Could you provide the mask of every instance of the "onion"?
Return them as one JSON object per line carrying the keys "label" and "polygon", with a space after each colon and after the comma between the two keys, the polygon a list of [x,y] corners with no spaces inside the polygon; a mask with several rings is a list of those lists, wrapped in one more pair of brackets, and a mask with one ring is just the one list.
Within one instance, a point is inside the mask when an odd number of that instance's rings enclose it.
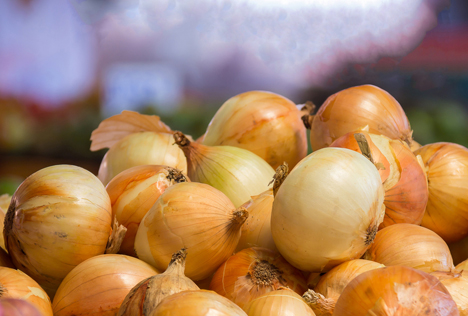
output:
{"label": "onion", "polygon": [[367,271],[384,267],[384,265],[372,261],[360,259],[354,259],[338,265],[321,277],[318,283],[313,290],[308,290],[303,296],[306,302],[313,310],[317,316],[332,316],[336,302],[346,286],[350,283],[349,282],[359,275]]}
{"label": "onion", "polygon": [[244,308],[248,316],[259,316],[282,315],[316,316],[312,310],[297,293],[287,288],[279,288],[281,289],[266,293],[248,303]]}
{"label": "onion", "polygon": [[120,173],[110,181],[106,188],[110,198],[112,207],[113,214],[118,222],[127,228],[127,231],[120,247],[120,253],[137,257],[134,251],[134,242],[136,233],[139,225],[142,219],[162,193],[166,189],[174,184],[181,182],[190,181],[179,170],[171,167],[158,165],[144,165],[130,168]]}
{"label": "onion", "polygon": [[333,142],[330,146],[346,148],[362,153],[361,146],[366,155],[370,155],[370,159],[380,167],[379,171],[385,190],[385,198],[384,203],[386,208],[384,220],[380,227],[381,228],[397,223],[405,223],[420,224],[424,214],[428,198],[428,187],[425,172],[422,168],[418,159],[411,151],[406,144],[399,140],[394,140],[382,135],[373,134],[362,131],[358,133],[351,132],[344,135]]}
{"label": "onion", "polygon": [[468,316],[468,271],[465,271],[456,269],[452,272],[435,272],[430,274],[439,279],[441,283],[445,286],[448,291],[457,305],[460,315],[461,316]]}
{"label": "onion", "polygon": [[274,199],[271,222],[273,239],[279,251],[287,261],[300,270],[312,272],[324,272],[343,262],[361,257],[372,242],[376,232],[384,216],[384,191],[378,171],[372,163],[362,155],[348,149],[336,148],[324,148],[309,155],[294,168],[281,185]]}
{"label": "onion", "polygon": [[412,139],[412,131],[408,120],[400,104],[386,91],[378,87],[371,85],[362,85],[349,88],[338,92],[327,98],[313,118],[310,135],[311,148],[315,151],[321,148],[328,147],[333,141],[347,133],[359,130],[368,125],[370,133],[381,134],[393,139],[400,139],[411,145]]}
{"label": "onion", "polygon": [[105,148],[109,148],[101,163],[98,174],[99,179],[105,184],[108,184],[111,179],[121,172],[129,168],[140,165],[167,165],[182,170],[185,174],[187,169],[186,160],[181,150],[176,146],[172,146],[173,142],[171,129],[161,121],[158,116],[150,115],[144,115],[131,111],[124,111],[120,114],[116,115],[102,121],[98,127],[92,132],[91,139],[91,150],[94,151]]}
{"label": "onion", "polygon": [[0,296],[3,298],[13,298],[24,299],[30,303],[39,311],[42,316],[52,316],[53,314],[50,298],[40,285],[29,276],[19,270],[5,267],[0,267]]}
{"label": "onion", "polygon": [[455,316],[459,315],[456,305],[447,290],[437,278],[427,273],[407,267],[399,266],[395,266],[371,270],[363,273],[352,280],[343,291],[336,304],[334,316],[390,315],[395,316],[414,315]]}
{"label": "onion", "polygon": [[170,262],[173,253],[182,248],[186,248],[188,253],[185,272],[186,276],[195,281],[202,280],[212,275],[215,271],[234,251],[239,240],[241,227],[248,215],[247,211],[242,208],[236,209],[230,200],[220,191],[206,184],[191,182],[184,182],[169,187],[158,199],[140,223],[135,240],[135,250],[139,258],[161,270],[165,270]]}
{"label": "onion", "polygon": [[209,316],[213,315],[218,316],[246,316],[247,314],[238,306],[226,298],[212,291],[202,290],[191,290],[177,293],[167,297],[161,301],[151,316],[168,316],[173,315],[196,316],[200,316],[204,315]]}
{"label": "onion", "polygon": [[372,260],[383,264],[387,266],[401,265],[417,269],[428,273],[436,271],[450,271],[454,268],[452,258],[448,247],[441,237],[429,229],[413,224],[396,224],[386,227],[378,232],[373,243],[364,256],[365,259]]}
{"label": "onion", "polygon": [[467,259],[468,259],[468,237],[465,237],[465,238],[459,241],[452,243],[448,243],[448,246],[450,250],[453,260],[454,264],[456,265]]}
{"label": "onion", "polygon": [[[25,272],[40,284],[52,298],[62,279],[76,266],[88,258],[108,252],[112,252],[111,248],[120,246],[119,240],[114,240],[114,234],[118,234],[123,231],[119,229],[112,230],[112,211],[109,196],[104,187],[97,177],[90,172],[80,167],[69,165],[55,165],[40,170],[29,176],[17,189],[14,195],[5,219],[4,236],[7,249],[15,266]],[[110,240],[111,230],[113,234]]]}
{"label": "onion", "polygon": [[292,101],[275,93],[264,91],[249,91],[235,96],[226,101],[218,110],[211,121],[202,140],[202,144],[210,146],[233,146],[249,150],[264,159],[275,169],[285,161],[292,169],[307,153],[307,139],[306,130],[302,121],[300,112]]}
{"label": "onion", "polygon": [[185,135],[180,132],[175,132],[174,137],[175,141],[183,151],[187,158],[188,170],[188,175],[190,180],[208,184],[221,191],[230,198],[236,208],[250,200],[251,196],[260,194],[268,189],[268,184],[275,172],[271,166],[264,160],[255,154],[245,149],[229,146],[207,146],[190,141]]}
{"label": "onion", "polygon": [[165,272],[145,279],[139,283],[128,293],[119,309],[117,316],[121,316],[126,315],[130,316],[141,315],[151,315],[160,301],[166,297],[179,292],[187,290],[199,290],[199,287],[191,280],[184,275],[186,254],[186,250],[182,249],[174,254],[168,267]]}
{"label": "onion", "polygon": [[456,266],[456,269],[460,271],[463,270],[467,270],[468,272],[468,259],[460,263]]}
{"label": "onion", "polygon": [[0,301],[0,316],[43,316],[33,304],[24,299],[18,298],[2,298]]}
{"label": "onion", "polygon": [[415,153],[420,155],[427,169],[427,173],[429,192],[429,198],[424,216],[421,225],[434,231],[443,238],[446,242],[450,243],[458,241],[468,236],[468,196],[466,193],[468,189],[468,149],[460,145],[451,143],[436,143],[426,145],[418,149]]}
{"label": "onion", "polygon": [[9,207],[11,200],[12,197],[8,194],[2,194],[4,195],[0,195],[0,247],[6,251],[6,247],[4,241],[3,233],[4,221],[5,215]]}
{"label": "onion", "polygon": [[210,289],[226,297],[238,305],[242,308],[251,301],[266,293],[273,291],[281,287],[288,287],[297,293],[302,295],[307,288],[306,281],[301,271],[292,266],[278,253],[265,248],[254,247],[242,250],[228,258],[225,263],[220,266],[214,275],[210,285]]}
{"label": "onion", "polygon": [[53,305],[54,316],[101,315],[115,315],[126,296],[133,287],[141,281],[158,273],[155,268],[136,258],[124,255],[116,254],[104,254],[88,259],[77,266],[68,274],[60,285],[53,300]]}

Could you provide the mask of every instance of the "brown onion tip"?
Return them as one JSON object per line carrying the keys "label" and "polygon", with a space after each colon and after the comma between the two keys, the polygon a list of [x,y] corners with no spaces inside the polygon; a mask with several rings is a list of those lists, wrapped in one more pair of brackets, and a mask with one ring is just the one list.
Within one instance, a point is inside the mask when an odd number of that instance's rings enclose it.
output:
{"label": "brown onion tip", "polygon": [[305,301],[316,313],[319,312],[318,314],[323,315],[332,315],[334,309],[335,303],[336,302],[331,299],[327,298],[321,294],[309,289],[308,291],[304,293],[302,297]]}
{"label": "brown onion tip", "polygon": [[269,185],[274,182],[273,189],[273,195],[275,196],[279,188],[286,178],[289,172],[288,164],[284,161],[283,164],[277,167],[276,170],[274,177],[273,175],[273,179],[269,184]]}
{"label": "brown onion tip", "polygon": [[240,207],[234,211],[233,214],[233,221],[236,221],[237,223],[237,224],[241,225],[245,222],[249,215],[249,214],[246,208],[244,207]]}
{"label": "brown onion tip", "polygon": [[179,131],[175,131],[173,135],[173,136],[175,140],[175,144],[176,144],[181,147],[185,147],[189,145],[190,145],[190,141],[183,133]]}
{"label": "brown onion tip", "polygon": [[169,173],[167,177],[168,180],[174,180],[176,183],[187,182],[187,179],[181,170],[171,167],[167,167],[166,169],[168,172]]}
{"label": "brown onion tip", "polygon": [[365,245],[367,246],[371,244],[374,240],[376,236],[378,229],[378,225],[373,225],[371,224],[368,228],[366,234],[365,241]]}
{"label": "brown onion tip", "polygon": [[187,250],[186,248],[182,248],[182,249],[178,251],[173,254],[171,260],[169,264],[170,265],[174,263],[180,263],[184,261],[185,261],[187,254]]}
{"label": "brown onion tip", "polygon": [[311,129],[314,116],[312,115],[304,114],[306,115],[301,116],[301,118],[306,129],[310,130]]}

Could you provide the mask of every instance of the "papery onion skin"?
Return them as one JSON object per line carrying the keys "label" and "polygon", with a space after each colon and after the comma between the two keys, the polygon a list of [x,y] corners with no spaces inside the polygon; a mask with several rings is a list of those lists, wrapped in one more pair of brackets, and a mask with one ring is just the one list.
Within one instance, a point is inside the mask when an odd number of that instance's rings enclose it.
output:
{"label": "papery onion skin", "polygon": [[434,231],[444,239],[448,243],[456,242],[468,236],[468,196],[466,193],[468,190],[468,148],[454,143],[441,142],[426,145],[415,151],[415,155],[420,155],[427,169],[427,173],[429,192],[429,198],[424,216],[421,225]]}
{"label": "papery onion skin", "polygon": [[158,274],[158,270],[150,265],[136,258],[119,254],[104,254],[89,259],[74,268],[65,278],[58,289],[53,301],[53,305],[54,316],[77,316],[94,315],[99,316],[116,315],[122,303],[126,296],[133,287],[141,281],[153,275]]}
{"label": "papery onion skin", "polygon": [[369,132],[384,135],[392,139],[400,139],[410,144],[412,141],[412,131],[408,120],[404,111],[398,101],[386,91],[378,87],[371,85],[361,85],[342,90],[332,95],[324,102],[315,115],[313,121],[310,134],[310,140],[313,151],[329,146],[334,141],[338,138],[347,133],[361,129],[368,125]]}
{"label": "papery onion skin", "polygon": [[254,299],[266,293],[277,290],[281,287],[288,287],[292,290],[301,295],[307,289],[306,280],[301,271],[295,268],[291,265],[278,253],[265,248],[254,247],[245,249],[229,257],[218,269],[214,275],[210,285],[210,289],[226,297],[238,305],[242,308]]}
{"label": "papery onion skin", "polygon": [[134,246],[135,236],[139,225],[144,216],[149,210],[157,199],[166,189],[174,184],[181,182],[190,181],[181,171],[172,167],[160,165],[143,165],[129,168],[120,173],[110,181],[106,188],[110,198],[112,207],[113,215],[119,223],[127,228],[127,231],[120,247],[120,253],[136,257],[134,250]]}
{"label": "papery onion skin", "polygon": [[174,294],[163,299],[151,316],[177,316],[181,315],[188,316],[214,315],[219,316],[247,316],[247,314],[238,306],[226,298],[212,291],[202,290],[185,291]]}
{"label": "papery onion skin", "polygon": [[162,270],[166,269],[174,252],[182,248],[186,248],[188,253],[186,263],[185,275],[195,281],[202,280],[212,275],[219,266],[234,252],[240,237],[241,227],[248,215],[244,208],[236,210],[229,198],[220,191],[206,184],[194,182],[184,182],[172,186],[166,189],[140,223],[135,240],[135,250],[139,258]]}
{"label": "papery onion skin", "polygon": [[438,278],[448,291],[457,305],[459,311],[461,316],[468,316],[468,271],[455,269],[454,271],[450,272],[435,272],[430,274]]}
{"label": "papery onion skin", "polygon": [[379,231],[376,236],[374,242],[364,255],[364,259],[376,261],[387,266],[399,265],[414,268],[428,273],[436,271],[450,271],[454,268],[452,259],[449,248],[442,238],[432,231],[426,228],[417,225],[404,223],[389,226]]}
{"label": "papery onion skin", "polygon": [[4,195],[0,195],[0,247],[6,250],[6,247],[4,241],[3,233],[4,221],[5,215],[9,207],[11,200],[12,196],[8,194],[2,194]]}
{"label": "papery onion skin", "polygon": [[36,280],[52,298],[62,279],[77,265],[87,259],[105,252],[111,231],[112,211],[109,196],[103,185],[96,176],[81,167],[70,165],[55,165],[39,170],[23,181],[14,194],[8,211],[5,218],[4,235],[6,246],[14,265]]}
{"label": "papery onion skin", "polygon": [[0,267],[0,298],[12,298],[25,299],[34,306],[35,306],[42,316],[52,316],[53,312],[51,302],[49,297],[39,284],[30,277],[21,271],[5,267]]}
{"label": "papery onion skin", "polygon": [[101,163],[98,174],[98,177],[106,186],[111,179],[121,172],[129,168],[140,165],[165,165],[180,169],[185,175],[187,172],[187,163],[184,154],[177,146],[173,146],[173,137],[171,133],[162,133],[147,131],[127,135],[116,143],[106,152]]}
{"label": "papery onion skin", "polygon": [[456,266],[456,269],[460,271],[461,270],[467,270],[468,272],[468,259],[460,263]]}
{"label": "papery onion skin", "polygon": [[434,316],[457,316],[459,313],[456,304],[447,290],[436,277],[422,271],[402,266],[392,266],[373,270],[362,273],[351,281],[346,287],[337,301],[335,308],[334,316],[357,316],[368,315],[385,316],[389,315],[396,316],[418,315],[423,316],[429,315]]}
{"label": "papery onion skin", "polygon": [[2,298],[0,301],[0,316],[43,316],[34,305],[27,301],[23,299],[15,298],[17,299],[11,298]]}
{"label": "papery onion skin", "polygon": [[297,293],[289,289],[286,288],[266,293],[253,300],[244,307],[244,311],[250,316],[259,316],[282,315],[314,316],[316,315],[312,310]]}
{"label": "papery onion skin", "polygon": [[273,239],[279,251],[287,261],[300,270],[311,272],[325,272],[343,262],[361,257],[372,241],[376,231],[384,216],[384,191],[378,171],[372,163],[362,155],[348,149],[338,148],[325,148],[311,154],[301,161],[290,173],[283,182],[274,198],[271,223]]}
{"label": "papery onion skin", "polygon": [[285,161],[292,169],[307,153],[307,139],[306,130],[302,121],[300,112],[292,101],[278,94],[266,91],[249,91],[237,95],[227,100],[218,110],[212,119],[201,143],[210,146],[233,146],[249,150],[261,157],[275,169]]}

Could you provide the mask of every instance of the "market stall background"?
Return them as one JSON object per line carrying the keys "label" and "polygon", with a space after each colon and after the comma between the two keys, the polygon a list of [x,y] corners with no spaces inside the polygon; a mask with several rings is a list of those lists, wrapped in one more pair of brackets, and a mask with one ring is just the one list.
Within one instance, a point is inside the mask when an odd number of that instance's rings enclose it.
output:
{"label": "market stall background", "polygon": [[309,100],[319,105],[331,94],[348,87],[363,84],[374,84],[388,91],[401,103],[409,118],[417,141],[423,144],[440,141],[449,141],[468,146],[468,13],[468,3],[463,0],[362,1],[358,2],[338,1],[273,1],[174,1],[126,0],[112,1],[70,0],[61,2],[49,0],[0,1],[0,193],[13,193],[17,185],[28,175],[48,165],[67,163],[78,165],[96,173],[105,150],[90,152],[90,134],[103,119],[126,109],[158,115],[172,128],[197,137],[203,134],[212,116],[222,103],[236,94],[250,90],[267,90],[281,94],[300,104]]}

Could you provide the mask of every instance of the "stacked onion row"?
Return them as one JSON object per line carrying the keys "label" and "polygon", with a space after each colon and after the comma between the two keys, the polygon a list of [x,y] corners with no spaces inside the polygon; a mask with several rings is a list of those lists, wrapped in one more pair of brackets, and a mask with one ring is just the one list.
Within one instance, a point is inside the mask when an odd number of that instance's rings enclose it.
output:
{"label": "stacked onion row", "polygon": [[[468,315],[468,277],[466,273],[468,252],[463,243],[468,234],[468,219],[465,193],[468,186],[468,149],[453,143],[429,144],[421,147],[413,140],[410,125],[400,104],[387,92],[375,86],[365,85],[343,90],[329,97],[315,114],[280,95],[264,91],[250,91],[227,100],[216,113],[203,136],[195,141],[188,135],[172,130],[157,117],[126,111],[103,121],[91,136],[91,150],[108,149],[97,176],[78,166],[58,165],[42,169],[28,177],[11,197],[3,197],[5,253],[1,257],[0,286],[8,290],[4,296],[21,299],[20,304],[43,315],[207,315],[215,310],[220,315],[441,315]],[[8,282],[19,273],[29,285],[15,284],[24,294],[15,295]],[[306,128],[302,122],[309,122],[312,153],[307,156]],[[0,311],[13,303],[0,298]]]}

